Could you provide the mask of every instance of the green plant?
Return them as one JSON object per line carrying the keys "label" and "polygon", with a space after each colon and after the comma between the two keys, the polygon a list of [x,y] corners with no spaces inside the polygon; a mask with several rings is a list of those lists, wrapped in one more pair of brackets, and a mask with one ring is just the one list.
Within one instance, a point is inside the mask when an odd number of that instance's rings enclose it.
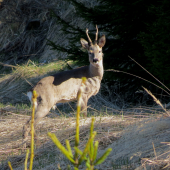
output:
{"label": "green plant", "polygon": [[[131,170],[132,169],[132,165],[131,161],[127,158],[124,158],[120,159],[115,161],[117,162],[113,161],[112,164],[112,166],[113,170],[123,169],[126,170]],[[139,161],[140,163],[140,160]]]}
{"label": "green plant", "polygon": [[[32,170],[33,165],[34,151],[34,118],[36,103],[37,98],[37,94],[35,90],[33,91],[32,104],[33,102],[32,112],[31,127],[31,148],[30,159],[30,163],[29,170]],[[27,170],[27,164],[29,153],[29,149],[27,149],[25,161],[24,168],[24,170]],[[8,163],[10,170],[13,170],[10,160]]]}
{"label": "green plant", "polygon": [[[96,132],[92,130],[94,130],[94,118],[92,118],[92,120],[90,130],[90,134],[89,139],[85,146],[84,150],[82,152],[79,148],[79,126],[80,112],[81,100],[81,96],[84,86],[86,79],[87,78],[82,78],[82,83],[79,91],[77,97],[78,101],[77,105],[76,130],[75,141],[74,152],[75,152],[73,157],[73,153],[71,149],[70,143],[67,139],[66,142],[66,148],[62,145],[55,135],[55,134],[49,132],[48,135],[60,150],[73,165],[75,170],[78,170],[78,167],[84,162],[82,161],[86,161],[86,164],[87,170],[93,170],[95,166],[101,164],[107,157],[111,151],[113,149],[109,148],[100,158],[97,159],[97,155],[99,142],[97,141],[94,142],[94,137],[96,136]],[[32,99],[33,105],[32,110],[31,129],[31,140],[30,157],[30,161],[29,170],[32,170],[33,166],[34,152],[34,119],[35,109],[35,105],[37,98],[37,96],[36,91],[33,91],[33,95]],[[29,153],[29,148],[26,153],[25,161],[24,166],[24,170],[27,170],[27,165]],[[11,163],[12,162],[8,162],[8,163],[10,170],[13,170]],[[70,169],[70,166],[68,166],[68,169]],[[60,169],[61,169],[59,165],[58,167]]]}
{"label": "green plant", "polygon": [[[48,135],[52,140],[54,143],[60,150],[71,163],[72,164],[73,164],[75,170],[78,170],[78,167],[84,162],[82,161],[86,161],[86,164],[87,170],[93,170],[95,166],[101,164],[107,157],[111,151],[113,149],[109,148],[100,158],[97,159],[98,145],[99,144],[98,141],[95,141],[94,143],[94,137],[96,136],[96,132],[92,130],[94,130],[94,118],[92,118],[92,120],[90,130],[90,135],[88,140],[83,151],[82,152],[79,148],[79,128],[80,110],[81,100],[81,96],[84,86],[84,84],[86,80],[86,78],[82,78],[82,83],[77,96],[77,101],[78,99],[77,106],[76,131],[75,137],[74,156],[71,148],[70,143],[67,139],[66,142],[66,148],[62,145],[55,135],[55,134],[49,132]],[[68,166],[68,169],[70,169],[70,166]],[[61,169],[59,165],[58,167],[60,169]]]}
{"label": "green plant", "polygon": [[[141,84],[149,87],[150,90],[157,94],[162,93],[158,88],[151,85],[141,79],[139,80],[134,74],[145,79],[152,81],[148,75],[138,65],[134,64],[128,56],[129,55],[137,61],[150,72],[156,76],[169,87],[170,86],[169,75],[169,70],[170,68],[169,63],[170,59],[169,54],[170,53],[169,48],[170,41],[169,40],[169,29],[170,25],[169,21],[170,17],[170,13],[169,9],[170,1],[165,0],[161,1],[149,1],[145,0],[135,1],[127,1],[99,0],[91,6],[83,2],[75,0],[69,0],[76,10],[72,16],[73,20],[77,20],[78,16],[82,18],[84,22],[84,25],[88,25],[94,26],[97,24],[100,31],[100,28],[107,37],[106,46],[104,50],[105,57],[104,58],[104,69],[115,69],[116,73],[105,72],[103,79],[104,82],[108,84],[109,88],[113,89],[112,91],[116,90],[116,93],[112,93],[112,97],[118,94],[122,95],[125,101],[134,102],[139,102],[139,95],[133,93],[141,89]],[[56,22],[62,27],[62,33],[65,35],[69,35],[67,48],[62,45],[49,41],[49,45],[55,50],[68,53],[67,60],[74,60],[79,65],[84,65],[88,63],[88,59],[85,55],[78,44],[80,38],[84,38],[83,27],[76,24],[70,20],[66,20],[59,14],[55,12],[51,12],[52,16],[56,18]],[[156,97],[167,99],[162,95],[157,95]],[[91,32],[95,31],[94,27],[91,27]],[[102,93],[108,94],[108,92],[103,90]],[[124,73],[131,73],[125,76]],[[158,83],[153,80],[153,82]]]}
{"label": "green plant", "polygon": [[[32,100],[33,104],[32,112],[31,127],[31,148],[30,163],[30,168],[28,169],[32,170],[33,165],[34,151],[34,117],[36,104],[37,96],[35,89],[33,92],[33,96]],[[28,154],[28,151],[27,152]]]}

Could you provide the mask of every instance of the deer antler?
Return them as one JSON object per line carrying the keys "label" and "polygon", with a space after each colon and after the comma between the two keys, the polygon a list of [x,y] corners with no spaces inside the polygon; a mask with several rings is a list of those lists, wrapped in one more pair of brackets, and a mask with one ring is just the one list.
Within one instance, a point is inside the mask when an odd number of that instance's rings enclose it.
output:
{"label": "deer antler", "polygon": [[86,33],[91,47],[92,43],[92,42],[88,34],[88,29],[86,27]]}
{"label": "deer antler", "polygon": [[98,28],[96,24],[96,33],[95,44],[97,44],[98,36]]}

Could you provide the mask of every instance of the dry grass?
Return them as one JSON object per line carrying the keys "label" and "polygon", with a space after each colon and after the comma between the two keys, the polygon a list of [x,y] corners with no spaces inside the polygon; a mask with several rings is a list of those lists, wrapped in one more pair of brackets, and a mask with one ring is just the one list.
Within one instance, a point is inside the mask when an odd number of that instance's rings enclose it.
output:
{"label": "dry grass", "polygon": [[[69,139],[71,142],[71,144],[74,144],[75,126],[75,117],[70,117],[58,116],[54,113],[51,113],[39,123],[37,129],[37,135],[35,157],[34,165],[34,169],[38,169],[38,167],[42,167],[39,169],[47,169],[54,168],[58,162],[61,164],[61,167],[65,167],[65,160],[47,136],[47,131],[55,133],[60,140],[62,144],[65,144],[65,139]],[[20,110],[20,114],[15,114],[15,107],[8,106],[1,108],[0,117],[1,124],[0,125],[0,160],[10,160],[15,170],[16,169],[23,169],[23,164],[25,157],[25,151],[22,147],[22,128],[24,124],[29,118],[28,113],[32,111],[28,110]],[[130,110],[123,111],[123,118],[121,112],[117,109],[117,113],[121,113],[119,114],[110,116],[95,116],[95,131],[97,131],[97,135],[96,140],[99,140],[100,149],[103,149],[112,144],[111,146],[116,143],[120,141],[125,132],[127,127],[131,126],[145,125],[142,123],[138,123],[148,119],[148,117],[154,117],[154,122],[156,117],[160,117],[160,114],[156,115],[147,114],[132,113],[132,111],[130,115]],[[83,148],[88,139],[89,134],[89,130],[91,118],[89,117],[85,119],[81,118],[80,123],[80,141],[82,149]],[[1,170],[6,169],[7,165],[5,161],[0,167]],[[108,111],[103,113],[108,115]],[[114,145],[113,149],[117,148]],[[62,158],[63,162],[60,162]],[[29,144],[30,138],[28,142]],[[133,133],[133,131],[130,132]],[[133,134],[132,137],[133,140]]]}
{"label": "dry grass", "polygon": [[[152,159],[148,158],[142,158],[142,162],[141,160],[142,165],[139,169],[145,168],[144,169],[150,168],[155,169],[170,169],[170,150],[165,150],[162,154],[162,152],[158,154],[157,154],[154,143],[152,142],[154,153],[154,157]],[[164,138],[167,132],[167,129],[170,128],[169,124],[170,122],[170,113],[162,104],[150,91],[143,87],[146,92],[152,97],[156,104],[162,108],[162,110],[164,110],[163,116],[166,117],[168,117],[168,119],[159,121],[160,122],[155,122],[153,126],[157,126],[155,127],[160,129],[156,131],[155,135],[157,135],[158,131],[161,131],[165,129],[164,136],[163,134]],[[169,146],[170,145],[169,141],[160,142],[164,144],[165,144]],[[169,147],[165,147],[167,148],[169,149]],[[168,132],[169,134],[169,131]]]}
{"label": "dry grass", "polygon": [[[44,0],[40,1],[28,0],[24,1],[16,0],[15,1],[11,0],[8,0],[3,2],[3,4],[2,8],[0,12],[0,19],[1,23],[0,27],[1,31],[0,36],[0,45],[1,43],[0,50],[5,53],[4,54],[4,60],[10,62],[11,55],[11,51],[12,53],[13,58],[16,63],[20,60],[24,59],[32,58],[40,56],[43,52],[46,45],[46,38],[50,35],[51,35],[50,27],[54,23],[50,16],[49,11],[51,9],[56,9],[54,8],[58,6],[56,5],[61,5],[61,7],[64,3],[63,2],[59,0],[54,2],[55,1],[48,1],[48,2]],[[25,30],[27,23],[31,20],[35,20],[33,19],[38,19],[41,23],[40,27],[36,30],[31,31],[27,31]]]}
{"label": "dry grass", "polygon": [[[130,162],[129,169],[161,169],[166,166],[165,170],[169,168],[169,157],[170,125],[169,118],[161,118],[164,113],[160,108],[139,107],[128,109],[124,109],[120,110],[114,102],[108,102],[100,93],[89,100],[90,105],[89,110],[90,114],[96,115],[95,129],[98,133],[96,140],[99,140],[101,150],[107,147],[112,147],[112,153],[103,165],[100,166],[99,169],[112,169],[119,164],[120,160],[124,160],[128,157]],[[81,28],[86,28],[86,24],[79,18],[72,20],[74,13],[74,8],[67,2],[60,0],[35,0],[28,0],[24,1],[18,0],[6,0],[1,3],[0,10],[0,56],[5,64],[17,64],[29,59],[34,60],[38,57],[42,63],[47,63],[62,56],[64,58],[66,54],[50,50],[50,47],[46,45],[46,38],[67,47],[67,38],[62,34],[60,26],[55,24],[54,19],[50,17],[49,10],[52,9],[59,14],[64,20],[71,20],[73,25],[77,25]],[[75,117],[65,117],[66,114],[60,110],[59,115],[64,114],[60,117],[55,113],[51,113],[38,124],[37,131],[38,136],[36,143],[36,149],[34,165],[34,169],[41,169],[47,170],[56,169],[56,165],[60,163],[61,167],[65,168],[66,161],[47,136],[47,131],[54,132],[64,145],[65,139],[69,139],[70,141],[74,141],[75,129]],[[0,169],[7,169],[6,159],[10,160],[15,170],[23,169],[23,164],[25,157],[25,151],[22,147],[22,128],[29,117],[30,110],[26,109],[19,109],[15,107],[7,106],[2,106],[0,109]],[[56,63],[46,64],[41,67],[33,62],[22,66],[13,67],[11,74],[5,75],[1,75],[0,80],[0,102],[21,103],[19,102],[28,103],[27,97],[24,95],[31,86],[31,84],[35,84],[40,78],[64,68],[61,62],[61,67],[55,66]],[[91,118],[81,119],[80,126],[80,132],[81,148],[86,142],[89,135],[89,129]],[[38,19],[42,23],[38,30],[29,31],[24,31],[28,21],[34,19]],[[95,2],[84,0],[88,5],[92,6]],[[128,169],[127,166],[121,163],[121,169]],[[73,110],[70,115],[74,115]],[[170,116],[168,111],[166,115]]]}
{"label": "dry grass", "polygon": [[15,66],[10,74],[4,74],[0,79],[0,102],[6,103],[9,102],[14,104],[17,103],[28,103],[28,100],[25,94],[26,94],[27,91],[41,79],[46,76],[53,74],[60,70],[65,69],[66,64],[62,61],[59,61],[47,64],[42,65],[40,64],[36,64],[33,62],[29,60],[25,65],[17,66]]}
{"label": "dry grass", "polygon": [[[50,10],[52,10],[58,14],[66,21],[73,21],[70,23],[84,29],[86,28],[86,24],[78,16],[73,20],[75,14],[73,6],[68,2],[60,0],[48,0],[50,1],[42,0],[27,0],[23,1],[19,0],[7,0],[2,2],[2,6],[0,6],[0,54],[1,62],[7,66],[11,65],[15,65],[12,69],[16,69],[15,73],[7,76],[0,75],[0,102],[21,103],[21,102],[25,103],[29,102],[24,94],[31,87],[28,82],[28,81],[34,84],[41,78],[48,74],[44,73],[39,74],[33,67],[14,67],[18,64],[24,63],[30,59],[37,62],[38,58],[40,63],[48,63],[52,61],[57,60],[61,57],[65,58],[67,53],[51,50],[51,47],[47,45],[47,39],[48,39],[60,45],[67,46],[68,42],[68,38],[62,32],[61,26],[56,24],[55,19],[50,16]],[[41,24],[39,28],[35,30],[31,30],[27,31],[25,29],[28,22],[35,19],[39,20]],[[12,71],[6,68],[0,66],[1,74],[6,71]],[[92,6],[97,2],[92,2],[88,0],[84,0],[88,5]],[[40,70],[44,69],[44,67]]]}
{"label": "dry grass", "polygon": [[160,100],[157,99],[150,91],[143,87],[146,92],[150,95],[157,104],[158,105],[166,112],[163,114],[169,117],[170,117],[170,115],[169,111],[165,110],[167,109],[165,108],[164,107],[160,101]]}
{"label": "dry grass", "polygon": [[[124,164],[124,165],[128,165],[129,168],[133,170],[144,170],[146,167],[146,170],[150,170],[151,169],[156,170],[161,169],[166,166],[168,165],[165,169],[167,170],[169,169],[169,165],[168,164],[170,152],[170,147],[165,144],[161,143],[163,141],[167,142],[170,141],[170,119],[166,118],[166,119],[161,118],[153,119],[154,118],[139,122],[135,125],[131,126],[126,129],[122,135],[122,136],[118,141],[111,144],[108,148],[112,148],[113,150],[111,154],[109,155],[107,161],[99,168],[104,167],[109,167],[119,165],[120,161],[125,162],[128,158],[128,163]],[[154,143],[154,147],[153,149],[153,145]]]}
{"label": "dry grass", "polygon": [[[66,21],[69,20],[72,24],[84,29],[86,28],[85,24],[83,20],[77,16],[73,17],[75,14],[75,10],[73,6],[69,2],[60,0],[48,0],[50,1],[42,0],[27,0],[23,1],[19,0],[5,0],[0,7],[0,54],[2,61],[8,64],[16,64],[24,62],[29,59],[34,60],[32,59],[39,58],[41,62],[47,62],[60,57],[64,58],[67,55],[63,52],[51,51],[51,47],[47,46],[47,39],[53,41],[57,44],[64,45],[62,46],[67,46],[68,42],[68,37],[63,34],[62,30],[60,25],[56,25],[55,19],[50,16],[50,10],[52,10],[59,15]],[[38,29],[28,30],[27,32],[26,27],[30,20],[36,20],[40,21],[40,26]],[[97,2],[92,2],[88,0],[84,0],[88,5],[92,6]]]}

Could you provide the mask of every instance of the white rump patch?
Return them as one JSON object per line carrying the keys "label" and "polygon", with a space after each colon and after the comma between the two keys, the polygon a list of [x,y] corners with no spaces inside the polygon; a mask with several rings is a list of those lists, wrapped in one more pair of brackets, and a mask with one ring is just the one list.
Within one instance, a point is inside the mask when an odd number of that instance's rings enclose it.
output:
{"label": "white rump patch", "polygon": [[30,91],[26,93],[28,94],[27,95],[31,103],[32,103],[32,92]]}
{"label": "white rump patch", "polygon": [[[31,91],[30,91],[26,93],[28,94],[27,95],[31,103],[32,106],[32,95],[33,95]],[[35,108],[37,109],[37,101],[35,104]]]}
{"label": "white rump patch", "polygon": [[52,108],[54,110],[57,108],[55,104]]}

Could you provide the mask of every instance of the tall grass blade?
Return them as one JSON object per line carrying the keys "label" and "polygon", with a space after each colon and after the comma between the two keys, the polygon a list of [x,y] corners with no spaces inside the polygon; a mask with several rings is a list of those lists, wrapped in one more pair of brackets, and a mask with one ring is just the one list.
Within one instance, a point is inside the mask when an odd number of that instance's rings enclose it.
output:
{"label": "tall grass blade", "polygon": [[27,165],[29,152],[29,149],[27,149],[25,161],[24,166],[24,170],[27,170]]}
{"label": "tall grass blade", "polygon": [[137,64],[144,70],[149,74],[163,86],[169,91],[170,91],[170,89],[167,87],[159,80],[148,71],[136,61],[132,58],[129,56],[127,56]]}
{"label": "tall grass blade", "polygon": [[36,102],[37,98],[37,94],[35,90],[33,91],[32,104],[33,102],[32,112],[31,127],[31,146],[30,161],[30,165],[29,170],[32,170],[33,166],[34,152],[34,120],[35,110],[36,104],[37,100]]}
{"label": "tall grass blade", "polygon": [[161,108],[165,111],[168,116],[170,116],[170,113],[166,110],[162,104],[151,92],[152,91],[147,90],[146,88],[142,86],[144,89],[153,99],[160,107],[161,105]]}
{"label": "tall grass blade", "polygon": [[170,93],[161,87],[153,83],[152,82],[141,77],[130,73],[118,70],[113,69],[109,69],[104,71],[110,71],[123,73],[129,75],[133,76],[140,79],[145,81],[159,88],[165,92],[169,95],[170,95]]}
{"label": "tall grass blade", "polygon": [[10,161],[8,161],[8,165],[10,169],[11,170],[13,170],[12,166]]}

